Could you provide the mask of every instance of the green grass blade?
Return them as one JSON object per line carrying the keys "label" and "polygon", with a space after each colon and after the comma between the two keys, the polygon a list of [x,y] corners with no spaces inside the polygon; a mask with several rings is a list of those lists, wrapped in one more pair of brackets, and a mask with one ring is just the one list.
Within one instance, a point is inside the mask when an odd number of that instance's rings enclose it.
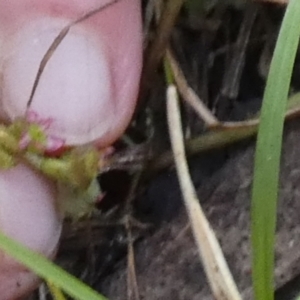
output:
{"label": "green grass blade", "polygon": [[75,299],[80,300],[106,300],[108,299],[99,294],[91,288],[82,282],[42,256],[28,249],[17,242],[0,233],[0,248],[2,249],[24,265],[26,266],[39,276],[49,281]]}
{"label": "green grass blade", "polygon": [[274,264],[274,252],[275,230],[277,209],[278,187],[282,138],[284,115],[287,104],[287,100],[293,66],[298,44],[300,33],[300,0],[290,0],[282,24],[273,56],[267,81],[261,115],[261,120],[259,129],[256,149],[251,214],[251,234],[253,251],[252,274],[255,297],[256,300],[270,300],[274,299],[274,284],[273,280]]}

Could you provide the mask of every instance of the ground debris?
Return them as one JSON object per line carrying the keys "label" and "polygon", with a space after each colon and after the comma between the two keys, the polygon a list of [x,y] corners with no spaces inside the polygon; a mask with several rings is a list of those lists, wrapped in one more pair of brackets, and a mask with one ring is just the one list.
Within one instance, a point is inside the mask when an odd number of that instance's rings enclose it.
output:
{"label": "ground debris", "polygon": [[[187,220],[183,207],[178,216],[170,222],[164,225],[154,234],[137,245],[136,250],[136,268],[141,299],[153,300],[160,299],[212,299],[197,253],[192,236],[187,225]],[[250,147],[231,160],[218,172],[198,189],[199,195],[211,223],[218,237],[234,277],[245,299],[252,299],[249,233],[249,214],[251,182],[254,150]],[[281,182],[276,253],[276,284],[277,288],[288,282],[300,272],[300,221],[299,217],[300,205],[300,186],[296,186],[300,179],[300,162],[298,152],[300,145],[300,140],[297,133],[300,129],[300,122],[295,122],[287,127],[285,140],[282,164]],[[126,264],[121,262],[117,271],[106,279],[101,285],[101,290],[111,299],[125,299],[126,291]]]}

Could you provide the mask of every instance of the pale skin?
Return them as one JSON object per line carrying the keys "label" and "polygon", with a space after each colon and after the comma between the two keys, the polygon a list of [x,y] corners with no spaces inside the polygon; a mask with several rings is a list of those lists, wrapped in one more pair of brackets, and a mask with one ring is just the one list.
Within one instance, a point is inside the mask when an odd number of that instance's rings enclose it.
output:
{"label": "pale skin", "polygon": [[[132,115],[139,83],[139,77],[141,66],[141,32],[139,4],[139,0],[120,0],[108,8],[72,28],[68,35],[58,48],[46,68],[35,96],[32,102],[31,109],[37,111],[43,117],[51,117],[57,119],[53,126],[53,132],[66,139],[69,144],[80,144],[84,142],[97,141],[100,146],[107,145],[122,133]],[[107,3],[111,0],[94,0],[84,1],[53,0],[41,1],[37,0],[7,1],[2,0],[0,4],[0,24],[3,29],[3,67],[6,72],[3,79],[3,106],[6,117],[12,119],[20,115],[24,114],[38,66],[44,54],[61,29],[67,24],[77,19],[89,11]],[[12,88],[16,82],[19,87],[18,91]],[[45,17],[44,11],[50,11]]]}
{"label": "pale skin", "polygon": [[[41,118],[53,120],[49,129],[51,134],[64,141],[68,145],[76,146],[91,143],[100,148],[107,147],[123,133],[132,116],[137,97],[141,67],[142,38],[141,29],[140,0],[119,0],[118,2],[73,27],[54,53],[43,73],[30,107]],[[24,116],[28,108],[28,101],[40,62],[48,48],[62,28],[92,10],[110,1],[104,0],[9,0],[0,0],[0,40],[1,54],[0,58],[2,95],[0,103],[0,117],[7,122],[13,122],[16,118]],[[20,165],[9,171],[0,171],[0,230],[36,251],[43,253],[49,257],[53,257],[58,243],[62,219],[57,210],[57,195],[54,185],[40,174],[33,171],[26,165]],[[12,260],[0,252],[0,300],[12,300],[21,298],[37,287],[38,282],[34,276]]]}

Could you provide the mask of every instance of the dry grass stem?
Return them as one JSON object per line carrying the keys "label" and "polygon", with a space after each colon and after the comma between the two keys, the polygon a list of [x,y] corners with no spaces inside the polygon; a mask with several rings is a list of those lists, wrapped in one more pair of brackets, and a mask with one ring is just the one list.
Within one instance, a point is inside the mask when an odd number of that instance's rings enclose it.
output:
{"label": "dry grass stem", "polygon": [[[229,130],[235,130],[241,128],[249,128],[258,127],[258,126],[260,122],[259,118],[254,118],[256,119],[251,119],[243,121],[231,122],[224,122],[220,124],[220,129]],[[285,118],[286,120],[290,120],[296,117],[299,117],[300,115],[300,106],[295,106],[297,107],[290,108],[286,113]]]}
{"label": "dry grass stem", "polygon": [[[258,128],[259,122],[258,118],[239,122],[225,122],[220,124],[220,127],[215,128],[211,131],[194,138],[186,141],[186,151],[188,156],[194,155],[211,150],[221,148],[233,144],[251,137],[256,135]],[[148,167],[147,172],[148,176],[155,174],[163,169],[168,167],[174,163],[173,155],[171,151],[166,151],[153,160]],[[296,107],[288,110],[285,116],[286,120],[290,120],[300,116],[300,107]]]}
{"label": "dry grass stem", "polygon": [[[186,141],[186,151],[188,156],[199,154],[210,150],[217,149],[236,143],[250,137],[254,136],[257,132],[257,127],[247,127],[245,128],[236,128],[231,130],[221,131],[215,131],[206,133],[201,135],[197,137]],[[147,170],[147,175],[151,177],[151,176],[175,163],[172,152],[168,150],[160,155],[151,162]]]}
{"label": "dry grass stem", "polygon": [[241,296],[230,272],[221,249],[213,231],[208,222],[201,207],[198,199],[190,176],[186,159],[184,145],[178,101],[178,97],[176,87],[172,85],[167,88],[167,104],[168,120],[171,142],[179,181],[185,205],[187,210],[193,233],[199,253],[201,259],[213,293],[215,298],[219,300],[241,300]]}
{"label": "dry grass stem", "polygon": [[149,81],[151,83],[151,77],[158,66],[165,52],[172,31],[178,15],[185,0],[168,0],[163,10],[157,30],[155,39],[150,48],[147,55],[147,59],[145,63],[143,78],[142,83],[142,90],[147,89]]}
{"label": "dry grass stem", "polygon": [[151,38],[151,29],[152,21],[155,17],[156,23],[155,21],[156,24],[160,17],[159,11],[160,12],[162,5],[162,0],[149,0],[147,4],[146,5],[144,17],[143,35],[144,39],[144,49],[147,49],[149,43]]}
{"label": "dry grass stem", "polygon": [[188,84],[183,72],[180,67],[170,49],[167,49],[166,56],[168,60],[179,92],[182,97],[194,110],[197,114],[205,123],[209,127],[215,127],[220,125],[218,120],[211,112],[192,88]]}
{"label": "dry grass stem", "polygon": [[27,108],[29,108],[32,102],[41,77],[44,70],[48,62],[57,48],[69,32],[70,28],[71,27],[67,26],[58,35],[50,46],[40,63],[39,68],[37,72],[31,92],[29,99],[27,103]]}
{"label": "dry grass stem", "polygon": [[128,242],[127,249],[128,252],[127,257],[127,299],[130,300],[140,300],[138,285],[135,266],[135,258],[133,245],[133,241],[131,223],[131,219],[127,216],[126,220],[125,221],[125,225],[127,233]]}
{"label": "dry grass stem", "polygon": [[[47,300],[47,296],[46,285],[45,283],[42,283],[39,288],[38,291],[38,295],[39,299],[37,300]],[[31,300],[31,298],[29,299]]]}
{"label": "dry grass stem", "polygon": [[134,225],[135,221],[132,217],[132,201],[134,200],[137,188],[140,181],[141,176],[142,172],[140,171],[134,176],[129,193],[126,199],[125,207],[125,211],[124,224],[126,230],[128,242],[127,245],[127,300],[140,300],[139,290],[138,285],[135,266],[135,258],[133,244],[134,240],[132,234],[132,225]]}
{"label": "dry grass stem", "polygon": [[235,99],[239,96],[240,83],[244,69],[246,54],[254,22],[257,16],[258,6],[249,1],[246,5],[244,17],[241,23],[237,39],[236,44],[230,56],[234,58],[230,62],[224,75],[223,80],[223,86],[221,90],[222,95],[231,99]]}
{"label": "dry grass stem", "polygon": [[37,88],[41,77],[47,64],[58,47],[67,35],[71,28],[75,25],[84,21],[93,16],[101,11],[102,11],[121,0],[113,0],[103,5],[99,6],[92,10],[84,14],[72,22],[65,26],[51,44],[50,46],[43,57],[40,63],[34,82],[29,99],[27,103],[27,108],[29,108],[32,102]]}

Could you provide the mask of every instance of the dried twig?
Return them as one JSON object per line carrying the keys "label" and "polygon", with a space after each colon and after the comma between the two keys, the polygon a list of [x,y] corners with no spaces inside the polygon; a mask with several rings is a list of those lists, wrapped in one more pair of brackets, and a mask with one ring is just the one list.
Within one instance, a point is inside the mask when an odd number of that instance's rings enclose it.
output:
{"label": "dried twig", "polygon": [[145,62],[144,72],[142,82],[142,91],[147,90],[149,82],[151,82],[151,77],[158,66],[164,54],[172,31],[178,15],[185,0],[168,0],[162,13],[159,24],[157,30],[157,34],[155,39],[147,54],[147,59]]}
{"label": "dried twig", "polygon": [[125,225],[127,233],[128,242],[127,249],[128,253],[127,254],[127,296],[128,300],[132,299],[135,300],[140,300],[138,285],[135,266],[135,258],[133,244],[132,229],[130,216],[128,215],[125,220]]}
{"label": "dried twig", "polygon": [[[212,113],[207,107],[196,93],[189,85],[182,70],[179,65],[170,49],[167,49],[166,54],[173,76],[179,92],[184,100],[194,109],[197,114],[211,129],[216,130],[228,130],[251,129],[259,125],[259,118],[249,119],[244,121],[224,122],[220,122]],[[299,104],[297,106],[289,108],[286,114],[286,119],[290,119],[296,116],[299,116],[300,110]],[[246,137],[248,136],[248,132],[246,132]]]}
{"label": "dried twig", "polygon": [[153,17],[155,13],[155,2],[158,0],[149,0],[147,4],[145,10],[144,18],[143,35],[144,39],[143,48],[146,49],[148,45],[150,36],[150,30]]}
{"label": "dried twig", "polygon": [[181,124],[180,114],[178,106],[178,98],[176,88],[173,84],[168,87],[167,94],[168,120],[171,142],[180,185],[186,207],[194,236],[199,253],[201,259],[213,293],[215,298],[219,300],[223,299],[232,300],[240,300],[241,296],[238,291],[235,283],[229,270],[218,242],[202,210],[189,174],[188,167],[185,155],[184,145]]}
{"label": "dried twig", "polygon": [[189,86],[181,69],[170,49],[167,49],[166,56],[169,62],[178,90],[182,97],[194,110],[198,115],[205,123],[208,127],[214,127],[220,125],[218,120],[211,112],[192,88]]}
{"label": "dried twig", "polygon": [[[199,154],[205,152],[215,149],[219,149],[238,142],[244,140],[253,136],[257,133],[257,127],[248,128],[239,128],[230,130],[222,131],[217,131],[209,132],[192,139],[186,141],[186,152],[189,157],[193,155]],[[172,151],[168,150],[161,154],[150,162],[147,168],[147,178],[151,178],[155,174],[170,166],[174,164],[174,157]]]}
{"label": "dried twig", "polygon": [[[226,122],[221,124],[221,127],[192,139],[186,141],[186,151],[188,156],[189,156],[205,152],[210,150],[217,149],[228,146],[246,139],[255,136],[257,132],[259,123],[259,119],[255,119],[251,120],[238,122]],[[174,163],[173,155],[171,151],[166,151],[150,162],[150,163],[147,169],[147,176],[150,177],[163,169],[168,167]],[[286,120],[291,120],[295,118],[300,116],[300,107],[296,107],[287,111],[286,116]]]}
{"label": "dried twig", "polygon": [[34,82],[29,99],[27,103],[27,108],[29,108],[32,102],[41,77],[47,64],[58,47],[67,35],[71,28],[75,25],[84,21],[98,13],[102,11],[121,0],[113,0],[92,10],[84,14],[72,22],[65,26],[54,40],[43,57],[40,63]]}
{"label": "dried twig", "polygon": [[[42,283],[39,288],[38,291],[38,297],[39,299],[37,300],[48,300],[46,299],[47,297],[46,284],[44,283]],[[30,300],[32,298],[28,299]]]}
{"label": "dried twig", "polygon": [[232,52],[231,58],[232,57],[231,61],[223,78],[223,86],[221,92],[223,96],[228,97],[232,99],[236,99],[238,95],[240,86],[240,82],[244,68],[246,52],[252,30],[253,25],[257,15],[257,6],[249,1],[246,5],[244,18],[240,28],[236,44],[237,45]]}
{"label": "dried twig", "polygon": [[128,195],[126,200],[125,207],[125,211],[124,224],[127,234],[128,243],[127,244],[127,252],[128,250],[127,257],[127,296],[128,300],[140,300],[140,298],[137,279],[135,267],[135,258],[133,245],[132,226],[134,222],[132,215],[132,202],[135,196],[136,190],[140,181],[142,170],[135,175]]}

